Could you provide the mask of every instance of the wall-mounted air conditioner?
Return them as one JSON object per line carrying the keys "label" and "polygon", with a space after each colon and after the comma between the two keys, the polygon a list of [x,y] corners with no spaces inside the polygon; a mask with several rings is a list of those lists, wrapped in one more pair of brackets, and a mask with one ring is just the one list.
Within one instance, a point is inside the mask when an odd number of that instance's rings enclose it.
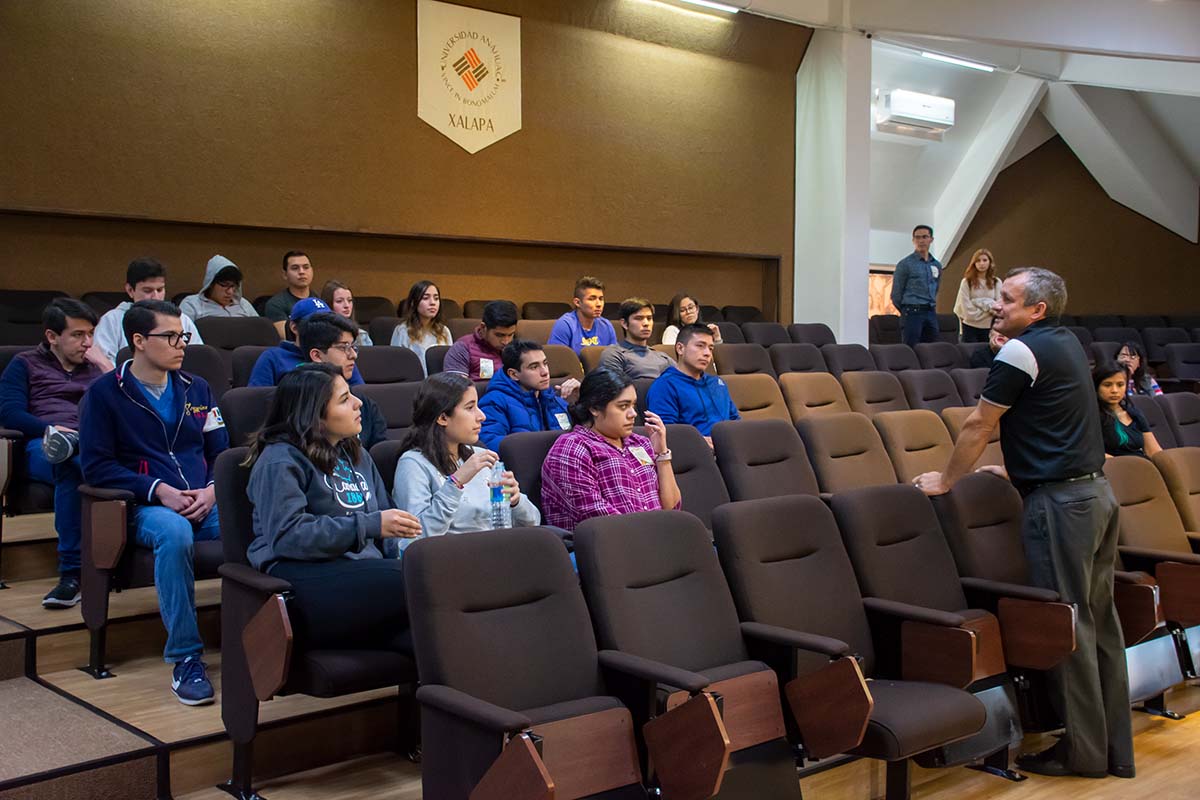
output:
{"label": "wall-mounted air conditioner", "polygon": [[896,89],[882,94],[877,102],[875,118],[876,129],[882,132],[941,142],[942,135],[954,125],[955,103],[953,99],[900,89]]}

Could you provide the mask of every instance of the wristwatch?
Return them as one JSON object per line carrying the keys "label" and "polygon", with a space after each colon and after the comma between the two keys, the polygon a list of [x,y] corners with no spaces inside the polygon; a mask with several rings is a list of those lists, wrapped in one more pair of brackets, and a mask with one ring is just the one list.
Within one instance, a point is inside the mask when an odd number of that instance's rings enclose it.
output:
{"label": "wristwatch", "polygon": [[672,451],[668,449],[660,454],[656,454],[654,458],[655,463],[668,462],[672,460]]}

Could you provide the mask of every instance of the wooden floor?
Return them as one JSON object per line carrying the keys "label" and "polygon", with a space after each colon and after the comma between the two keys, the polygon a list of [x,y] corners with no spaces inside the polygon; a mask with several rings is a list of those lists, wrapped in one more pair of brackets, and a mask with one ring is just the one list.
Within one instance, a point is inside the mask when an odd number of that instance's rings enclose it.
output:
{"label": "wooden floor", "polygon": [[[1134,718],[1138,776],[1134,780],[1030,777],[1024,782],[1015,783],[964,768],[937,770],[914,769],[914,799],[919,800],[1128,800],[1139,798],[1158,800],[1193,800],[1200,795],[1195,783],[1200,742],[1200,688],[1190,687],[1170,693],[1169,705],[1182,713],[1199,712],[1178,723],[1138,713]],[[257,788],[266,796],[274,800],[415,800],[422,798],[419,768],[393,754],[367,757],[266,782]],[[878,762],[858,760],[801,780],[803,800],[872,800],[884,794],[884,767]],[[181,800],[227,800],[228,796],[214,789],[179,796]],[[1032,751],[1048,743],[1047,737],[1027,737],[1026,747]]]}
{"label": "wooden floor", "polygon": [[33,541],[56,540],[57,536],[54,527],[54,516],[52,512],[31,514],[5,518],[3,522],[3,542],[10,543]]}
{"label": "wooden floor", "polygon": [[[43,631],[61,628],[84,627],[79,605],[68,609],[46,609],[41,606],[42,599],[57,583],[57,576],[42,579],[13,582],[8,588],[0,592],[0,617],[35,631]],[[158,616],[158,603],[156,589],[152,586],[113,592],[109,599],[109,619],[114,620],[147,615]],[[204,609],[218,606],[220,597],[220,578],[212,578],[194,582],[197,609]]]}

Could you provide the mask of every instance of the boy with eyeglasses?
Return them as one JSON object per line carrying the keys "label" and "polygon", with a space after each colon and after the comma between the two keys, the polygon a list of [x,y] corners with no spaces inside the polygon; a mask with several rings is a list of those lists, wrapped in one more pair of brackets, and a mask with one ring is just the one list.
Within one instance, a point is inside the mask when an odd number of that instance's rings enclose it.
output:
{"label": "boy with eyeglasses", "polygon": [[193,558],[193,542],[219,539],[220,534],[212,470],[217,456],[228,447],[228,434],[208,384],[202,378],[181,372],[184,350],[191,337],[184,329],[179,308],[161,299],[135,302],[124,315],[123,328],[134,357],[94,382],[83,398],[80,416],[80,454],[85,482],[94,486],[131,492],[135,498],[129,512],[130,523],[139,544],[154,551],[155,581],[161,616],[168,634],[164,659],[173,664],[172,689],[181,703],[194,706],[212,703],[215,695],[202,658],[203,648],[195,613]]}
{"label": "boy with eyeglasses", "polygon": [[[358,332],[357,326],[349,319],[333,313],[317,313],[309,316],[298,327],[299,350],[313,363],[327,363],[342,370],[343,377],[350,383],[354,371],[359,348],[354,342]],[[360,410],[362,429],[359,434],[359,439],[364,448],[369,449],[386,438],[386,421],[378,405],[370,398],[359,395],[362,405]]]}
{"label": "boy with eyeglasses", "polygon": [[[331,313],[329,306],[318,298],[310,297],[296,302],[292,309],[286,331],[286,339],[277,346],[266,350],[257,360],[248,380],[248,386],[275,386],[281,377],[299,365],[309,360],[298,343],[299,328],[303,321],[311,315],[321,313]],[[352,386],[363,384],[364,380],[355,365],[347,382]]]}

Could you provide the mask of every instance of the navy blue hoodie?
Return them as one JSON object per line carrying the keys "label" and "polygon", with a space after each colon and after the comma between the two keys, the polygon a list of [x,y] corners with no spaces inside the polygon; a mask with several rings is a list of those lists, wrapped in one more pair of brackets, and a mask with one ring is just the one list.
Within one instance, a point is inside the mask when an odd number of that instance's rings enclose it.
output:
{"label": "navy blue hoodie", "polygon": [[86,482],[98,487],[125,490],[133,493],[140,504],[155,504],[154,490],[161,481],[180,490],[203,488],[213,482],[212,472],[215,459],[229,444],[228,433],[208,385],[202,378],[178,371],[168,373],[176,405],[177,423],[170,430],[155,411],[140,384],[130,373],[131,360],[96,380],[84,396],[80,413],[80,446],[81,464]]}
{"label": "navy blue hoodie", "polygon": [[535,395],[501,371],[494,374],[489,383],[487,391],[478,403],[486,418],[481,427],[480,444],[493,451],[497,451],[501,440],[510,433],[526,431],[566,430],[571,427],[567,413],[567,404],[552,387]]}
{"label": "navy blue hoodie", "polygon": [[708,436],[716,423],[727,420],[739,420],[740,415],[730,396],[727,386],[719,377],[705,373],[698,379],[693,379],[673,365],[663,372],[651,385],[647,393],[647,408],[661,417],[665,424],[681,423],[695,426],[702,435]]}

